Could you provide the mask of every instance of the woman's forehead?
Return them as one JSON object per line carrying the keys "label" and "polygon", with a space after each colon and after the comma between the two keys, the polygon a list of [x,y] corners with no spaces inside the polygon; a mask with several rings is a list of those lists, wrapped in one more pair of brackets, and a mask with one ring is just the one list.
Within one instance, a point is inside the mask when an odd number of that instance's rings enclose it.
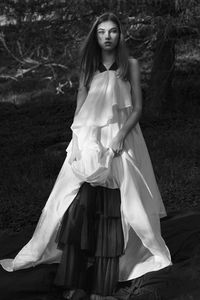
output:
{"label": "woman's forehead", "polygon": [[97,29],[105,29],[118,28],[117,24],[115,22],[108,20],[110,21],[105,21],[100,23],[99,25],[98,23]]}

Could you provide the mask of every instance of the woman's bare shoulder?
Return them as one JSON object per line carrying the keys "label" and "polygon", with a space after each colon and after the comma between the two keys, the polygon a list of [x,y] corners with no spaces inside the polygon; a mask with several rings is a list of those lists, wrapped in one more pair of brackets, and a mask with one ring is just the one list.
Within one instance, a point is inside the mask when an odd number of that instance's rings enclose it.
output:
{"label": "woman's bare shoulder", "polygon": [[138,69],[139,65],[138,59],[137,59],[133,57],[129,57],[128,60],[131,68],[135,67],[133,68],[137,67]]}

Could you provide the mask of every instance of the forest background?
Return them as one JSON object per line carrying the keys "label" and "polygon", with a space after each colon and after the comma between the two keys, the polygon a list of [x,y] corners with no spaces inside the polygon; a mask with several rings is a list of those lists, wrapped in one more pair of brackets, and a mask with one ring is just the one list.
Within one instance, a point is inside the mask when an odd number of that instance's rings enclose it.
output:
{"label": "forest background", "polygon": [[0,5],[0,168],[0,232],[22,231],[26,227],[34,228],[43,207],[50,193],[66,155],[66,148],[71,137],[70,126],[75,108],[79,74],[78,65],[78,50],[96,17],[107,10],[117,14],[123,25],[125,39],[131,56],[138,59],[141,69],[141,79],[143,98],[143,113],[140,123],[150,154],[161,193],[168,212],[179,210],[200,209],[200,171],[198,165],[200,144],[199,135],[200,60],[200,1],[172,0],[102,0],[62,0],[58,1],[28,0],[1,0]]}

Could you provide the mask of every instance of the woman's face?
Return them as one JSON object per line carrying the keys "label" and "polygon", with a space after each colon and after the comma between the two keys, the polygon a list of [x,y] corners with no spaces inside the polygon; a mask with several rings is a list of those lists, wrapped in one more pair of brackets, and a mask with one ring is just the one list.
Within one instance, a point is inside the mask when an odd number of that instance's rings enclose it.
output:
{"label": "woman's face", "polygon": [[117,24],[111,21],[107,21],[100,23],[97,27],[97,40],[99,45],[103,50],[110,51],[114,50],[118,43],[119,37],[119,30]]}

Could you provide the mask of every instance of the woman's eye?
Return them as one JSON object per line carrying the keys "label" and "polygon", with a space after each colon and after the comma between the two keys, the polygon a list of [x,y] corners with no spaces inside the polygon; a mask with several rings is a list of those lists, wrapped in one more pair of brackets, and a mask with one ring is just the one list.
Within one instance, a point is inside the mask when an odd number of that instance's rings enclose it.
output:
{"label": "woman's eye", "polygon": [[[108,34],[117,34],[118,32],[118,30],[116,29],[112,29],[108,31]],[[101,30],[97,31],[97,33],[98,35],[102,35],[106,34],[106,31]]]}

